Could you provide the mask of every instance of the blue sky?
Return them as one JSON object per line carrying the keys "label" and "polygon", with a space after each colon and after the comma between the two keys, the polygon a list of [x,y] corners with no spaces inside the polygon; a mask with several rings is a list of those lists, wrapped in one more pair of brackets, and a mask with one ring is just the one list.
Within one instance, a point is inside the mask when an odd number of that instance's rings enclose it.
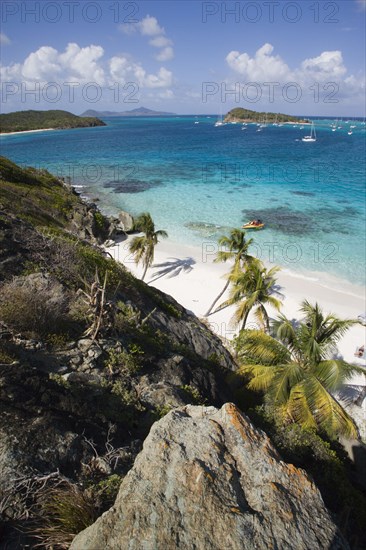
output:
{"label": "blue sky", "polygon": [[141,106],[184,114],[224,112],[236,106],[295,114],[348,116],[365,116],[365,0],[311,1],[262,0],[221,2],[179,1],[50,1],[4,1],[1,5],[1,63],[3,112],[30,108],[45,109],[66,109],[79,114],[86,109],[123,111]]}

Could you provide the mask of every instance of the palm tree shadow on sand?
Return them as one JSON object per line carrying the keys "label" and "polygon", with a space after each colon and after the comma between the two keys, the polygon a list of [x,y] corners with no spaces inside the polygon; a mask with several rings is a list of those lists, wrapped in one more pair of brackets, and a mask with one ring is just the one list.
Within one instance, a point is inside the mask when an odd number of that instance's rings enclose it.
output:
{"label": "palm tree shadow on sand", "polygon": [[164,262],[160,264],[154,264],[152,268],[159,268],[157,272],[153,274],[152,279],[150,279],[149,283],[155,282],[157,280],[163,277],[171,278],[179,276],[182,273],[187,273],[192,272],[193,266],[197,262],[191,257],[187,257],[182,259],[176,258],[168,258],[169,261]]}

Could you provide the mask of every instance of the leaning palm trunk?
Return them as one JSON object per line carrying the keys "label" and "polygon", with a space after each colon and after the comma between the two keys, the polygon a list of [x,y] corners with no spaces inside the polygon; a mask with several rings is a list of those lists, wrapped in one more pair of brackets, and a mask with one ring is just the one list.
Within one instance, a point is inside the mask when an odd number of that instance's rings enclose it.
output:
{"label": "leaning palm trunk", "polygon": [[270,323],[268,314],[265,308],[262,303],[262,305],[260,307],[262,314],[263,318],[263,322],[264,328],[266,333],[269,334],[270,330]]}
{"label": "leaning palm trunk", "polygon": [[144,269],[141,279],[143,281],[146,275],[148,267],[149,267],[148,263],[146,263]]}
{"label": "leaning palm trunk", "polygon": [[245,313],[243,319],[241,330],[244,330],[246,325],[247,320],[249,315],[250,310],[248,309]]}
{"label": "leaning palm trunk", "polygon": [[[229,281],[228,279],[223,289],[220,293],[215,299],[206,313],[205,316],[206,317],[210,315],[214,307],[219,300],[224,294],[228,288],[230,283],[230,279]],[[214,314],[216,312],[215,310]]]}

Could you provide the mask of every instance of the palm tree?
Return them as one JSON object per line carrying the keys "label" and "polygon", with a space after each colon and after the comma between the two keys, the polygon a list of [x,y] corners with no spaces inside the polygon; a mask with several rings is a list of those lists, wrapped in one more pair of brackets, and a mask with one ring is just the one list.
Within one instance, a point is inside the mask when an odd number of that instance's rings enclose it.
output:
{"label": "palm tree", "polygon": [[238,305],[232,321],[236,325],[242,324],[241,329],[245,328],[248,316],[251,310],[255,307],[255,316],[262,327],[269,331],[269,317],[265,307],[268,304],[279,310],[282,304],[280,300],[272,295],[275,293],[279,294],[275,287],[276,281],[275,274],[281,269],[276,266],[269,270],[265,268],[260,260],[256,260],[247,267],[246,271],[236,270],[231,274],[230,279],[233,284],[230,294],[229,299],[220,306],[220,309],[237,303]]}
{"label": "palm tree", "polygon": [[226,291],[230,283],[230,275],[237,269],[238,265],[245,266],[252,262],[255,258],[248,254],[248,250],[254,239],[245,240],[245,232],[239,229],[232,229],[229,237],[223,235],[218,242],[220,247],[225,247],[225,250],[219,250],[216,255],[214,262],[225,262],[232,259],[235,261],[226,283],[223,289],[215,299],[208,310],[205,316],[209,316],[216,304]]}
{"label": "palm tree", "polygon": [[284,422],[296,422],[307,428],[315,428],[326,432],[333,437],[340,434],[357,438],[357,430],[353,421],[333,395],[354,373],[366,372],[360,367],[350,364],[339,358],[335,358],[336,344],[355,321],[339,319],[333,315],[324,316],[318,304],[312,305],[305,301],[300,306],[305,318],[301,322],[293,323],[282,314],[273,326],[276,339],[260,331],[246,331],[240,334],[237,341],[238,357],[244,363],[239,372],[250,374],[249,388],[264,392],[268,400],[275,408]]}
{"label": "palm tree", "polygon": [[148,213],[143,213],[135,220],[135,229],[145,234],[143,235],[134,237],[129,247],[130,252],[134,255],[137,266],[141,260],[144,270],[142,277],[142,280],[144,280],[147,270],[152,264],[154,260],[154,248],[159,241],[159,237],[163,238],[167,238],[168,236],[167,232],[163,230],[159,230],[155,231],[155,226],[150,214]]}

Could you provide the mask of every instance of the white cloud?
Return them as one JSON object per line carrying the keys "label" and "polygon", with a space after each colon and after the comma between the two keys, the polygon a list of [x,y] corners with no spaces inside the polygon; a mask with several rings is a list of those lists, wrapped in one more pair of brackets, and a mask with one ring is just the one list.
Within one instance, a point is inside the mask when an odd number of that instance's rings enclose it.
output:
{"label": "white cloud", "polygon": [[170,60],[174,57],[174,52],[172,47],[169,46],[163,49],[155,56],[158,61],[162,61],[162,62]]}
{"label": "white cloud", "polygon": [[150,45],[156,48],[161,48],[161,51],[154,56],[158,61],[166,61],[171,60],[174,56],[174,52],[172,47],[173,43],[166,35],[165,30],[159,23],[155,17],[148,15],[136,24],[125,24],[119,25],[119,29],[126,34],[131,34],[138,31],[142,35],[152,37],[149,41]]}
{"label": "white cloud", "polygon": [[173,77],[172,72],[163,67],[159,70],[157,75],[147,75],[145,79],[145,86],[149,88],[155,88],[168,87],[172,85],[173,81]]}
{"label": "white cloud", "polygon": [[163,67],[160,68],[157,74],[147,74],[146,70],[139,64],[132,62],[125,56],[114,56],[110,61],[110,74],[114,82],[124,84],[127,82],[134,82],[143,88],[162,88],[171,86],[173,79],[172,71],[169,71]]}
{"label": "white cloud", "polygon": [[[252,57],[248,52],[230,51],[226,57],[227,64],[235,74],[226,80],[226,84],[231,87],[238,82],[238,75],[240,75],[240,82],[245,83],[254,82],[262,86],[269,83],[279,83],[282,87],[287,84],[296,83],[302,91],[302,97],[306,102],[306,97],[312,97],[315,92],[314,84],[318,85],[319,93],[331,100],[326,102],[337,104],[341,101],[343,106],[350,105],[354,108],[354,103],[362,105],[364,101],[365,85],[365,72],[355,75],[349,75],[343,59],[342,52],[338,50],[321,52],[318,56],[304,59],[297,67],[289,67],[285,60],[278,55],[274,55],[274,47],[267,43],[256,51]],[[274,93],[275,101],[283,101],[283,89],[277,88]],[[269,98],[268,88],[263,87],[263,99]]]}
{"label": "white cloud", "polygon": [[252,58],[247,52],[231,51],[226,57],[227,65],[235,72],[241,75],[246,82],[255,82],[259,83],[272,82],[287,83],[293,81],[305,86],[315,82],[323,83],[330,82],[335,82],[340,84],[346,80],[347,69],[343,61],[342,52],[337,50],[333,51],[324,51],[318,56],[312,58],[308,58],[302,61],[299,67],[291,69],[283,59],[277,55],[273,55],[274,47],[270,44],[266,43],[260,48],[256,52]]}
{"label": "white cloud", "polygon": [[7,35],[6,34],[1,32],[0,35],[0,44],[5,45],[7,45],[11,43],[11,42]]}
{"label": "white cloud", "polygon": [[53,80],[57,75],[61,73],[61,66],[58,59],[58,53],[56,49],[48,46],[43,46],[36,51],[31,53],[25,60],[21,68],[21,75],[26,79],[32,81],[42,81]]}
{"label": "white cloud", "polygon": [[62,79],[73,82],[95,82],[100,85],[105,84],[104,70],[98,61],[104,56],[104,49],[100,46],[91,45],[83,48],[75,43],[69,43],[63,53],[60,53],[55,49],[49,46],[43,46],[36,51],[31,53],[20,67],[20,76],[29,81],[36,81],[47,82]]}
{"label": "white cloud", "polygon": [[174,98],[174,94],[172,90],[168,89],[158,93],[158,97],[162,99],[170,99]]}
{"label": "white cloud", "polygon": [[253,58],[251,58],[249,54],[236,51],[232,51],[227,55],[226,60],[229,66],[236,72],[244,76],[246,80],[255,82],[276,81],[286,77],[290,72],[289,68],[279,55],[273,56],[272,54],[274,47],[270,44],[266,43],[262,47],[258,49]]}
{"label": "white cloud", "polygon": [[166,37],[164,36],[157,36],[149,41],[149,44],[157,48],[164,47],[172,45],[172,41]]}
{"label": "white cloud", "polygon": [[140,31],[142,35],[153,36],[159,35],[163,35],[166,33],[165,32],[164,28],[160,27],[160,26],[156,18],[148,15],[138,23],[136,24]]}
{"label": "white cloud", "polygon": [[301,71],[304,75],[309,76],[315,80],[340,79],[347,71],[347,70],[343,63],[342,53],[339,51],[324,51],[317,57],[304,60],[301,64]]}
{"label": "white cloud", "polygon": [[149,74],[140,63],[133,61],[128,55],[114,56],[108,60],[103,61],[104,51],[101,46],[93,45],[82,47],[75,43],[69,43],[62,53],[49,46],[43,46],[36,51],[28,55],[24,62],[1,67],[1,77],[4,82],[27,82],[31,83],[38,82],[44,83],[51,82],[57,82],[61,84],[69,82],[88,83],[97,83],[102,87],[118,83],[135,82],[141,88],[169,88],[173,83],[173,73],[162,67],[155,73]]}

